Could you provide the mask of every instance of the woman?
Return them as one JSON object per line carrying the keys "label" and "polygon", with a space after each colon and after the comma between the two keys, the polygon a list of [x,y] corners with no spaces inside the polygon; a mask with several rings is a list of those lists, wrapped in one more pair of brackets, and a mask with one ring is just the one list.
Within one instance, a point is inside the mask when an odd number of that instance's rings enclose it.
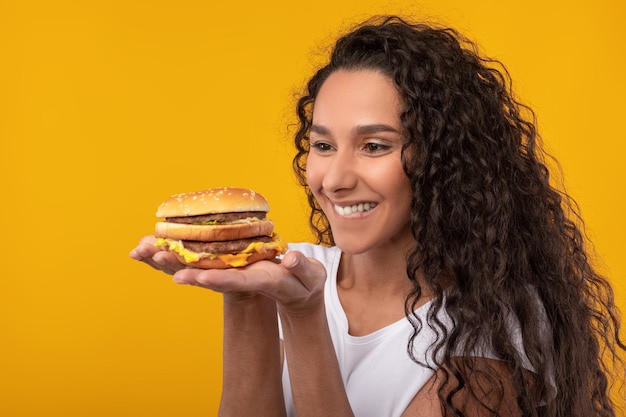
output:
{"label": "woman", "polygon": [[617,354],[626,348],[619,335],[620,326],[609,283],[589,265],[575,207],[570,198],[551,187],[539,146],[532,111],[513,100],[506,71],[498,71],[493,62],[479,57],[472,44],[452,30],[411,24],[395,16],[370,20],[338,40],[329,62],[312,77],[296,108],[299,119],[294,166],[311,204],[311,223],[321,245],[293,244],[281,263],[261,262],[241,270],[213,271],[183,269],[168,252],[155,249],[149,236],[130,255],[171,274],[177,282],[201,286],[224,293],[224,381],[220,415],[324,416],[615,416],[608,391],[611,372],[620,376],[624,366]]}

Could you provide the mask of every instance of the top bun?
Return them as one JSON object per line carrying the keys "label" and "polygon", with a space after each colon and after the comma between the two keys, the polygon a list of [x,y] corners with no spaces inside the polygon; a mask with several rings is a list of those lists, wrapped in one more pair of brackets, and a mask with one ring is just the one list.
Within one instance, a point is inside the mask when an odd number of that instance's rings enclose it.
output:
{"label": "top bun", "polygon": [[161,204],[157,210],[156,216],[161,218],[172,217],[181,217],[220,213],[256,211],[269,212],[269,205],[266,199],[260,194],[250,189],[239,188],[224,187],[186,193],[176,194],[170,197]]}

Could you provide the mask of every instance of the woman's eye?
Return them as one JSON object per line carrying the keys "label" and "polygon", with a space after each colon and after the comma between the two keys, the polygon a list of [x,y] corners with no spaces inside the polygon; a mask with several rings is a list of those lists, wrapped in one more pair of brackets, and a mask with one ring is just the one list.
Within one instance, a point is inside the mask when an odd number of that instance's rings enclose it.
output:
{"label": "woman's eye", "polygon": [[384,151],[390,148],[389,147],[389,146],[374,142],[367,142],[364,147],[367,152],[371,153],[375,153]]}
{"label": "woman's eye", "polygon": [[316,142],[312,144],[311,143],[311,147],[317,150],[322,152],[329,151],[333,148],[332,147],[330,144],[323,142]]}

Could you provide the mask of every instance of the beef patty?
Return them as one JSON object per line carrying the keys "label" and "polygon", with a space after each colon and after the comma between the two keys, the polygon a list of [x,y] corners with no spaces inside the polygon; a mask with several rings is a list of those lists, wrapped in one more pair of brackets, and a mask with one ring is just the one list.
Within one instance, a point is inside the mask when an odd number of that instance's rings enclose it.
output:
{"label": "beef patty", "polygon": [[209,253],[218,253],[222,254],[227,253],[237,253],[247,248],[250,243],[259,242],[270,242],[274,239],[270,236],[260,236],[258,237],[247,238],[229,241],[204,242],[198,241],[191,241],[183,240],[182,242],[184,247],[194,252],[200,253],[204,252]]}

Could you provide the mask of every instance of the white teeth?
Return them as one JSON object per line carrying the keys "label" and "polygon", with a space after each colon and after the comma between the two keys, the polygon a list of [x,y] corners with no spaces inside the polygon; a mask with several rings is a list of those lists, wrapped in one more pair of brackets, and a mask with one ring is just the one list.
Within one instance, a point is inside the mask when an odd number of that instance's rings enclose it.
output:
{"label": "white teeth", "polygon": [[350,206],[343,207],[336,205],[334,206],[337,213],[342,216],[349,216],[355,213],[368,211],[372,209],[376,206],[376,203],[370,202],[361,203]]}

